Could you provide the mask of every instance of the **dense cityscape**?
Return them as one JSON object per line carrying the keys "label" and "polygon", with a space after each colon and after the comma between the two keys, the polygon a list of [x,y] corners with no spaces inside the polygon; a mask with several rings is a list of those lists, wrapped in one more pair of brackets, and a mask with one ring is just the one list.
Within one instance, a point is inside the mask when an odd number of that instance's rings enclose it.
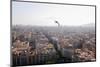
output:
{"label": "dense cityscape", "polygon": [[96,59],[96,39],[95,26],[64,26],[60,27],[52,26],[40,26],[22,25],[13,25],[12,28],[12,60],[12,65],[16,66],[31,65],[49,64],[64,63],[81,62],[88,62],[95,61]]}

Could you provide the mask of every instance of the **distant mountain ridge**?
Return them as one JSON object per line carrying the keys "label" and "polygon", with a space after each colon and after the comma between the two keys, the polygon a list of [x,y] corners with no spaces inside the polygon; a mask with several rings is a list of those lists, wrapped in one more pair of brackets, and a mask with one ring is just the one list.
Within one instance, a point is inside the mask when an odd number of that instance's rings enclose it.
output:
{"label": "distant mountain ridge", "polygon": [[87,27],[95,27],[95,23],[91,23],[82,25],[80,26]]}

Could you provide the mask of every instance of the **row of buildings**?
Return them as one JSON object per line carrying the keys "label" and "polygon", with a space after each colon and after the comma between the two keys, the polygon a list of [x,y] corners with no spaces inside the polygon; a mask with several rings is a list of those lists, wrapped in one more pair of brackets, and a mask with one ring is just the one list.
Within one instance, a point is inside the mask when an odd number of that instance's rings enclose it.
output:
{"label": "row of buildings", "polygon": [[13,62],[12,64],[16,66],[23,65],[29,65],[46,64],[59,63],[80,62],[91,61],[95,61],[96,59],[96,49],[95,49],[96,47],[95,32],[88,31],[87,33],[87,31],[77,32],[73,31],[73,32],[68,31],[68,33],[66,32],[64,33],[63,31],[61,32],[55,30],[55,27],[54,30],[49,28],[48,30],[48,28],[36,27],[18,26],[19,27],[14,27],[12,33],[12,58],[13,56],[12,60]]}

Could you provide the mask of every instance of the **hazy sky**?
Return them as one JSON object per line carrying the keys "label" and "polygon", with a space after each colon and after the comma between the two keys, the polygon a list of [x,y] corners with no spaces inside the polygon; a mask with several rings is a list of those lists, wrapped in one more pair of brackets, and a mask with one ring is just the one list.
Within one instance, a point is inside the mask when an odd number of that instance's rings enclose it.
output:
{"label": "hazy sky", "polygon": [[28,25],[32,25],[47,26],[56,26],[56,23],[55,25],[54,20],[60,21],[58,22],[62,25],[68,25],[75,26],[85,24],[91,23],[95,23],[95,8],[93,7],[86,6],[82,6],[66,5],[50,4],[39,3],[35,3],[21,2],[12,2],[12,24],[17,24]]}

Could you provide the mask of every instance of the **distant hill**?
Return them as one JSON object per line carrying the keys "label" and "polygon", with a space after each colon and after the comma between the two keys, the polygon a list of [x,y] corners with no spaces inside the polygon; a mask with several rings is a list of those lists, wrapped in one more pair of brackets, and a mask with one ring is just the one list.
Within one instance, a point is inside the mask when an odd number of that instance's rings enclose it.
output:
{"label": "distant hill", "polygon": [[95,27],[95,23],[91,23],[82,25],[80,26],[84,27]]}

